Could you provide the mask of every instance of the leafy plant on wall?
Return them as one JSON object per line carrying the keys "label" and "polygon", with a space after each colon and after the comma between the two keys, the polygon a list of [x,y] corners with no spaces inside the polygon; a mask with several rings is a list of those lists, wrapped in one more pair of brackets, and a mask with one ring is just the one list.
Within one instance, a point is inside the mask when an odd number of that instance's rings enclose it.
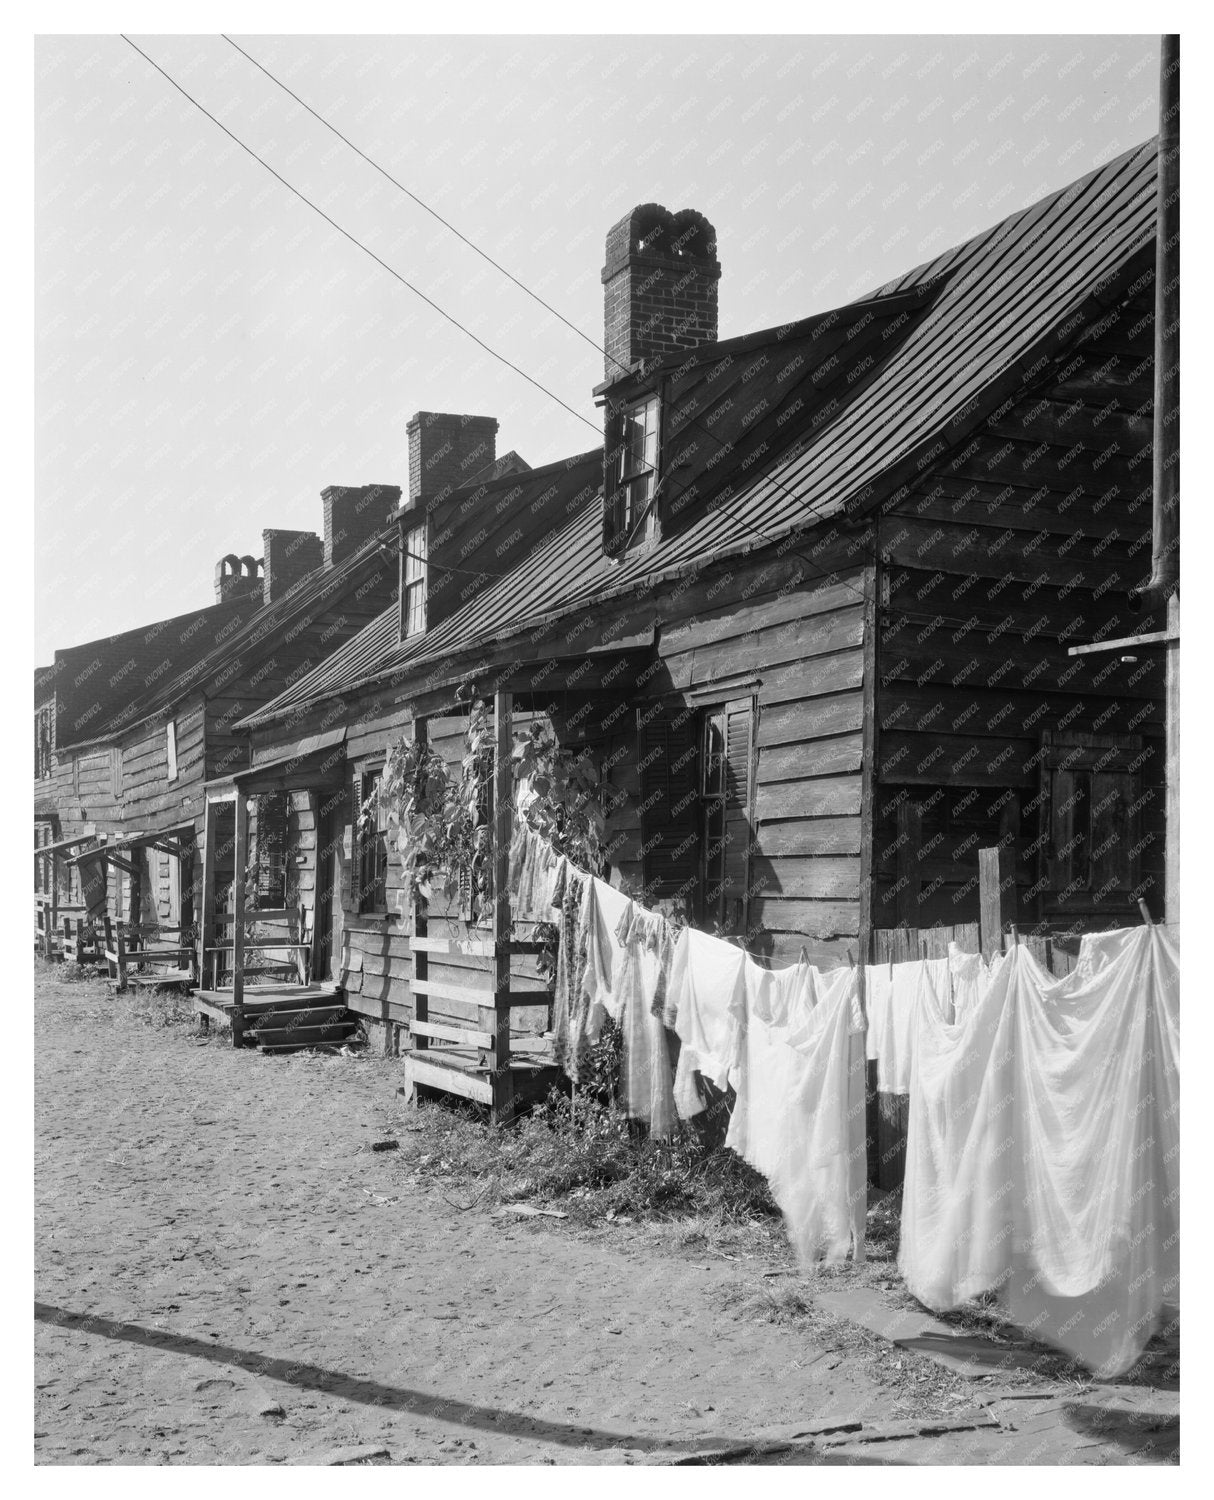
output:
{"label": "leafy plant on wall", "polygon": [[[482,700],[471,707],[459,777],[453,777],[442,757],[425,742],[402,738],[389,752],[378,789],[359,812],[360,830],[369,827],[378,807],[386,811],[390,836],[401,859],[401,912],[416,895],[427,901],[439,890],[452,902],[465,897],[474,922],[493,897],[493,773],[495,734],[492,712]],[[588,752],[562,749],[548,720],[539,718],[515,736],[512,759],[516,815],[581,868],[596,875],[602,872],[605,821],[600,799],[600,776]]]}
{"label": "leafy plant on wall", "polygon": [[473,921],[492,895],[492,843],[491,806],[486,787],[491,786],[494,736],[492,718],[484,702],[477,701],[471,709],[459,779],[453,778],[441,756],[424,741],[403,738],[390,749],[377,790],[367,799],[359,813],[359,833],[367,831],[375,819],[377,807],[386,811],[389,835],[401,859],[401,888],[397,898],[403,915],[416,895],[428,902],[437,889],[454,902],[467,892]]}

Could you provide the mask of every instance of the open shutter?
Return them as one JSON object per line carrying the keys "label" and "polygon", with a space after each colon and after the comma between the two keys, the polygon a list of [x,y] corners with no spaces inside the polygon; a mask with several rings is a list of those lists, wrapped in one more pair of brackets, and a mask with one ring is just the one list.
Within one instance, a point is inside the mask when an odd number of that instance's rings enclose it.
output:
{"label": "open shutter", "polygon": [[743,933],[747,926],[753,775],[753,701],[748,698],[728,703],[725,708],[725,881],[723,926],[736,933]]}
{"label": "open shutter", "polygon": [[656,715],[652,704],[638,711],[642,849],[643,855],[642,876],[647,900],[678,900],[690,911],[694,910],[699,871],[697,733],[697,715],[691,708],[664,708]]}

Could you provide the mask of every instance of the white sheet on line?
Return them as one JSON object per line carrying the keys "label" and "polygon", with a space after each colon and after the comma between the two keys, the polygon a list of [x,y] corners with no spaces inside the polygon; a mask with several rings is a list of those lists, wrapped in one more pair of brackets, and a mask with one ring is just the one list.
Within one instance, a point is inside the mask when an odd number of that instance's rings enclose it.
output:
{"label": "white sheet on line", "polygon": [[866,972],[866,1006],[868,1018],[867,1057],[877,1062],[878,1090],[885,1093],[908,1094],[910,1090],[914,1038],[917,1016],[930,984],[934,994],[948,996],[949,959],[945,958],[869,965]]}
{"label": "white sheet on line", "polygon": [[1007,956],[971,1013],[950,1025],[937,996],[922,1008],[915,1038],[899,1267],[911,1291],[930,1308],[944,1311],[995,1287],[1012,1321],[1079,1359],[1101,1377],[1127,1370],[1179,1299],[1179,1032],[1178,949],[1164,929],[1142,927],[1085,941],[1074,973],[1053,982],[1022,944]]}
{"label": "white sheet on line", "polygon": [[857,1263],[863,1262],[866,1201],[864,1019],[858,1000],[858,971],[846,968],[825,972],[806,966],[771,972],[747,960],[745,970],[746,1020],[735,1077],[736,1099],[726,1143],[768,1179],[772,1194],[784,1214],[790,1241],[801,1264],[840,1263],[851,1251]]}

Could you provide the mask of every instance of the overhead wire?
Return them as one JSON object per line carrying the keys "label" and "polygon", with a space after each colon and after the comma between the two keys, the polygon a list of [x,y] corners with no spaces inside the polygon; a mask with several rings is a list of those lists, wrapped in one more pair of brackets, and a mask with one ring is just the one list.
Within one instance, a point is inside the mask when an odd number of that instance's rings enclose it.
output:
{"label": "overhead wire", "polygon": [[[311,105],[273,72],[226,33],[222,33],[223,39],[364,161],[513,284],[623,373],[630,373],[630,367],[610,352],[485,251],[464,233],[358,146],[325,116]],[[776,544],[787,537],[771,536],[722,503],[716,507],[762,541]],[[724,451],[732,445],[720,438],[692,415],[685,425],[693,426]],[[656,493],[638,518],[620,550],[626,551],[639,533],[656,498]],[[838,575],[817,569],[802,553],[793,551],[794,555],[819,578],[832,578]],[[800,501],[773,475],[767,475],[768,481],[796,504]],[[498,578],[508,575],[484,573],[478,576]],[[670,498],[677,499],[690,487],[686,486]],[[858,597],[863,598],[862,592],[844,583]],[[873,555],[865,551],[865,555],[874,560]]]}
{"label": "overhead wire", "polygon": [[119,35],[179,92],[229,137],[236,144],[274,176],[282,185],[314,211],[345,238],[361,250],[441,316],[494,358],[512,370],[579,421],[598,433],[598,426],[504,355],[487,343],[396,270],[354,235],[338,223],[311,199],[279,173],[276,169],[207,109],[161,66],[125,34]]}
{"label": "overhead wire", "polygon": [[[287,179],[207,108],[124,32],[119,35],[173,87],[289,191],[459,331],[601,437],[600,429],[563,399],[477,335],[396,270]],[[517,286],[626,373],[630,368],[603,348],[479,248],[471,240],[378,165],[257,60],[225,35],[224,39],[355,152]],[[787,540],[788,534],[772,536],[743,517],[722,501],[715,507],[762,542],[773,545]],[[803,554],[793,549],[792,554],[817,578],[835,582],[863,601],[864,592],[840,578],[837,570],[827,571],[810,562]],[[687,420],[725,452],[733,447],[692,416]],[[509,574],[470,570],[448,569],[491,580],[501,580]],[[801,501],[770,473],[766,479],[796,504]],[[648,506],[624,544],[625,551],[646,517]],[[689,491],[689,484],[669,498],[673,501]]]}

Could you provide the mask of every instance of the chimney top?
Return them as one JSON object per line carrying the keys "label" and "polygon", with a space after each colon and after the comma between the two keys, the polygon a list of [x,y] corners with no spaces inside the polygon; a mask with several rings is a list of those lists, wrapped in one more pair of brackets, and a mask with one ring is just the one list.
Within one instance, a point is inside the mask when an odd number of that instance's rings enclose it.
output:
{"label": "chimney top", "polygon": [[261,594],[264,585],[258,571],[263,567],[262,560],[249,556],[241,557],[234,554],[227,554],[216,564],[214,575],[216,603],[224,603],[234,599]]}
{"label": "chimney top", "polygon": [[495,462],[498,421],[493,417],[419,411],[408,420],[407,430],[409,461],[409,501],[413,502],[421,496],[443,495],[461,487]]}
{"label": "chimney top", "polygon": [[717,341],[717,294],[720,275],[715,230],[705,216],[692,208],[672,213],[659,203],[639,204],[608,231],[602,280],[605,288],[605,374],[610,382],[643,361],[685,351]]}

